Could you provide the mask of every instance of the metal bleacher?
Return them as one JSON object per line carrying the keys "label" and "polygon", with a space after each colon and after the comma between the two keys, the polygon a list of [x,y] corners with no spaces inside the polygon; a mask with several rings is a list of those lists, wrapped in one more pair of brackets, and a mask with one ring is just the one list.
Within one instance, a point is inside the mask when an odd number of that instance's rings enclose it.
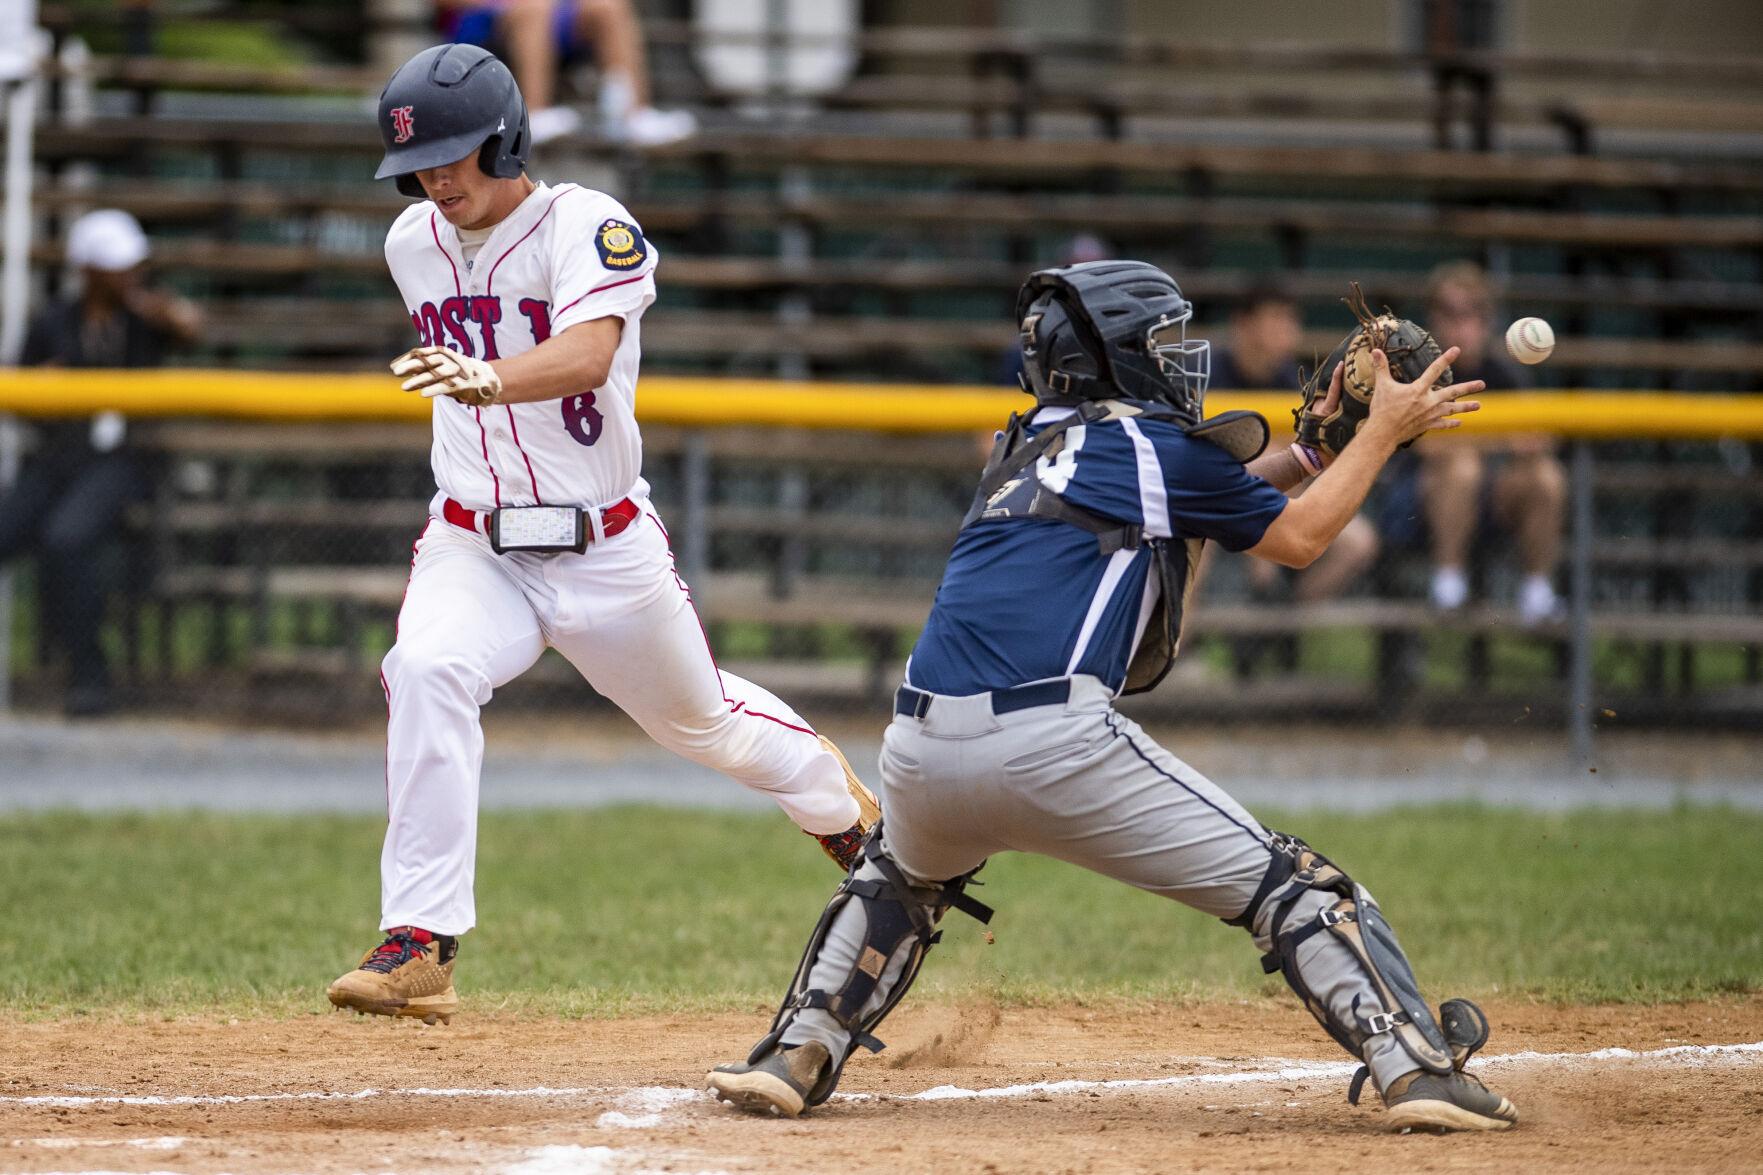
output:
{"label": "metal bleacher", "polygon": [[[1413,306],[1432,263],[1468,256],[1491,264],[1511,304],[1550,317],[1562,339],[1547,375],[1564,386],[1745,391],[1763,384],[1763,59],[1467,54],[1448,62],[1389,52],[1181,45],[1140,40],[1044,41],[1012,34],[892,28],[864,32],[857,76],[818,103],[739,101],[680,69],[663,79],[705,119],[697,139],[642,154],[587,136],[545,146],[536,170],[616,190],[663,250],[662,299],[644,321],[645,365],[657,372],[984,383],[996,378],[1015,281],[1081,231],[1176,270],[1211,324],[1225,300],[1267,270],[1280,270],[1306,307],[1307,349],[1326,350],[1345,323],[1337,303],[1350,278],[1395,307]],[[94,58],[80,74],[99,96],[90,117],[59,110],[39,133],[40,207],[55,230],[79,207],[123,206],[149,224],[160,271],[209,305],[213,328],[197,361],[242,367],[368,369],[410,345],[409,323],[384,274],[379,235],[402,201],[367,179],[379,142],[364,105],[380,78],[358,65],[272,71],[137,55]],[[322,675],[371,693],[364,660],[386,630],[423,497],[420,436],[406,429],[365,430],[340,448],[334,434],[168,421],[145,430],[168,464],[203,476],[165,479],[151,522],[154,575],[133,614],[130,644],[144,692],[191,688],[191,672],[236,671],[272,709],[281,683]],[[979,456],[972,442],[654,430],[646,438],[660,501],[694,518],[699,596],[720,640],[832,693],[872,696],[886,684],[921,616]],[[1604,667],[1667,715],[1754,713],[1762,674],[1763,520],[1747,448],[1637,441],[1608,448],[1595,487],[1608,534],[1595,553],[1599,590],[1616,617]],[[1292,702],[1369,713],[1404,698],[1434,715],[1511,702],[1497,642],[1528,643],[1517,676],[1545,666],[1524,697],[1559,713],[1560,626],[1514,638],[1504,609],[1471,611],[1445,627],[1483,650],[1463,679],[1416,694],[1412,645],[1439,622],[1409,599],[1354,599],[1302,617],[1305,630],[1368,634],[1377,668],[1360,682],[1213,684],[1173,696],[1219,713],[1268,713]],[[1642,94],[1504,98],[1495,82],[1593,79],[1618,68],[1645,82]],[[1215,598],[1200,621],[1217,638],[1291,631],[1296,617]],[[1441,114],[1434,87],[1443,66],[1488,78],[1495,95],[1461,128]],[[1742,660],[1711,698],[1695,665],[1706,649]],[[1349,81],[1333,99],[1281,80],[1297,66]],[[1718,107],[1684,96],[1712,79],[1723,87]],[[690,27],[659,24],[658,44],[685,44]],[[1213,75],[1258,77],[1253,88],[1209,86]],[[333,536],[346,518],[358,541],[339,554]],[[38,260],[59,256],[52,232]]]}

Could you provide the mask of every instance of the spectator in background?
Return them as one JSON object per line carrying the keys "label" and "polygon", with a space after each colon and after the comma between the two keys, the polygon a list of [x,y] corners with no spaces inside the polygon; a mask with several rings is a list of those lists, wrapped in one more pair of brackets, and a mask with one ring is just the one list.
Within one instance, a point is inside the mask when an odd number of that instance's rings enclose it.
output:
{"label": "spectator in background", "polygon": [[[1551,579],[1559,556],[1566,495],[1566,475],[1548,437],[1510,437],[1498,446],[1455,440],[1448,443],[1424,443],[1399,465],[1393,462],[1383,521],[1385,541],[1394,546],[1418,546],[1423,530],[1429,539],[1432,567],[1430,595],[1433,606],[1446,612],[1463,607],[1469,599],[1468,559],[1472,542],[1484,521],[1491,520],[1516,538],[1523,574],[1516,601],[1521,623],[1529,627],[1557,617],[1561,607]],[[1493,289],[1483,269],[1470,262],[1456,262],[1437,267],[1428,278],[1426,325],[1443,347],[1458,346],[1462,351],[1452,370],[1457,380],[1483,379],[1491,393],[1520,389],[1529,383],[1525,370],[1501,354],[1494,340],[1495,312]]]}
{"label": "spectator in background", "polygon": [[1270,277],[1252,280],[1247,288],[1231,305],[1226,339],[1214,347],[1210,388],[1224,390],[1297,390],[1302,382],[1296,357],[1303,332],[1298,304],[1286,290]]}
{"label": "spectator in background", "polygon": [[655,109],[650,103],[649,78],[641,27],[632,0],[436,0],[436,18],[442,34],[456,42],[480,45],[506,59],[529,106],[530,128],[535,145],[576,132],[583,123],[580,114],[556,100],[558,73],[591,55],[599,71],[599,130],[608,137],[642,146],[657,146],[687,138],[696,132],[696,118],[688,111]]}
{"label": "spectator in background", "polygon": [[[1302,383],[1296,357],[1303,330],[1298,305],[1292,295],[1271,279],[1255,280],[1233,305],[1226,339],[1213,349],[1211,390],[1255,390],[1296,391]],[[1375,527],[1361,515],[1354,517],[1322,557],[1303,570],[1295,573],[1262,559],[1247,559],[1247,577],[1252,597],[1262,600],[1281,599],[1289,582],[1291,600],[1304,604],[1338,597],[1372,566],[1378,555],[1379,543]]]}
{"label": "spectator in background", "polygon": [[[98,637],[109,589],[97,551],[128,503],[146,493],[144,473],[136,456],[125,447],[126,421],[113,411],[87,420],[44,423],[15,485],[0,494],[0,563],[32,550],[41,554],[40,612],[46,629],[56,635],[69,657],[69,686],[64,706],[71,716],[97,715],[110,708],[110,677]],[[80,271],[81,285],[77,296],[52,304],[31,323],[21,361],[23,365],[92,368],[140,368],[160,365],[168,348],[194,343],[202,328],[202,315],[190,302],[144,284],[142,270],[150,249],[140,225],[126,211],[102,210],[85,214],[69,228],[66,260]]]}

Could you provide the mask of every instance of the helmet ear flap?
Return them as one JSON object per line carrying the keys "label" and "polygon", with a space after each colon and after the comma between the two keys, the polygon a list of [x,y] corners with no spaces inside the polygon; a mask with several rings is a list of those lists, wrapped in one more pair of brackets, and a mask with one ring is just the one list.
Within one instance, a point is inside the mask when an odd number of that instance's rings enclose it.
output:
{"label": "helmet ear flap", "polygon": [[1075,305],[1062,287],[1047,284],[1030,304],[1019,322],[1024,388],[1044,404],[1063,403],[1098,397],[1102,388],[1105,362],[1081,305]]}
{"label": "helmet ear flap", "polygon": [[399,193],[408,197],[421,199],[426,197],[426,192],[415,173],[399,174],[395,179],[395,186]]}
{"label": "helmet ear flap", "polygon": [[478,161],[480,171],[488,176],[500,178],[502,170],[503,140],[501,135],[491,135],[480,147]]}
{"label": "helmet ear flap", "polygon": [[484,174],[497,178],[517,178],[523,174],[530,133],[528,116],[523,104],[520,104],[518,121],[512,133],[505,130],[486,139],[479,152],[479,167]]}

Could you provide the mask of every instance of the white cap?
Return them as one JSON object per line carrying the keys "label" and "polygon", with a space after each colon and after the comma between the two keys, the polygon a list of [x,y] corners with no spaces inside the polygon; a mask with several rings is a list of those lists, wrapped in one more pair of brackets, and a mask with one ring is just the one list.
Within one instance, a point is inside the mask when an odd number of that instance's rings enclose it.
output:
{"label": "white cap", "polygon": [[35,72],[38,60],[43,50],[42,42],[49,39],[37,29],[36,0],[10,0],[0,4],[0,80],[20,81],[29,77]]}
{"label": "white cap", "polygon": [[115,209],[101,209],[86,214],[74,222],[69,231],[67,241],[67,260],[75,266],[119,273],[131,269],[146,259],[149,253],[149,242],[138,221],[127,212]]}

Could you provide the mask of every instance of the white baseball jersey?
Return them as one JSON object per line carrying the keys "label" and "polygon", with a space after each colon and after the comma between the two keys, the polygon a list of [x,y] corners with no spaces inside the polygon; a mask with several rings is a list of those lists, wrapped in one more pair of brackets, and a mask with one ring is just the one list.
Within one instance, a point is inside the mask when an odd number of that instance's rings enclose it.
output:
{"label": "white baseball jersey", "polygon": [[440,395],[433,399],[432,469],[440,491],[472,510],[531,504],[602,506],[648,492],[641,473],[641,439],[633,412],[640,357],[640,316],[655,298],[656,251],[619,201],[604,193],[568,183],[555,188],[542,183],[498,226],[468,264],[455,229],[428,200],[406,209],[387,234],[386,260],[423,345],[439,345],[489,360],[513,357],[573,325],[613,315],[625,321],[606,384],[555,400],[478,409]]}

